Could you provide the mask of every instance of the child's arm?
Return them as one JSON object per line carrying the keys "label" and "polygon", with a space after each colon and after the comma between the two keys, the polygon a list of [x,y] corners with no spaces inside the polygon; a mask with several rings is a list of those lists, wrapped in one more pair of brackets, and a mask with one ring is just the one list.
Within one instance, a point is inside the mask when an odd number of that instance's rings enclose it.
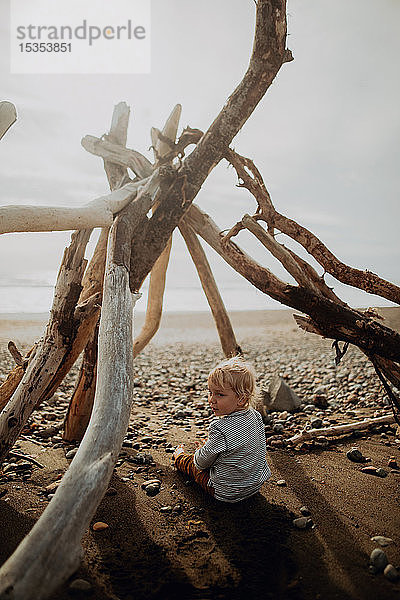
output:
{"label": "child's arm", "polygon": [[224,435],[212,424],[210,427],[208,440],[206,442],[203,446],[197,449],[194,455],[194,463],[198,469],[203,470],[212,466],[220,454],[226,450],[226,443]]}

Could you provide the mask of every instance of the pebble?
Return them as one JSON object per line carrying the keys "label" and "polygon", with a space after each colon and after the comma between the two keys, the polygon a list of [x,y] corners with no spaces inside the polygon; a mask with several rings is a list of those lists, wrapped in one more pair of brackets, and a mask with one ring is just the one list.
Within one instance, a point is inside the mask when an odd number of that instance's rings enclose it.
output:
{"label": "pebble", "polygon": [[385,547],[395,543],[393,539],[382,536],[375,536],[369,539],[377,543],[382,547]]}
{"label": "pebble", "polygon": [[376,548],[371,552],[370,559],[370,565],[374,567],[376,573],[382,572],[385,568],[388,563],[388,559],[386,553],[380,548]]}
{"label": "pebble", "polygon": [[387,564],[385,568],[384,569],[384,575],[389,581],[396,582],[399,578],[399,572],[397,568],[396,568],[391,564]]}
{"label": "pebble", "polygon": [[302,506],[299,510],[300,513],[304,516],[310,516],[311,514],[310,510],[305,506]]}
{"label": "pebble", "polygon": [[91,583],[86,580],[82,579],[76,579],[70,583],[69,588],[70,590],[82,592],[87,592],[92,591],[92,587]]}
{"label": "pebble", "polygon": [[281,486],[282,486],[282,487],[287,485],[286,481],[283,478],[282,480],[278,480],[276,483],[276,485]]}
{"label": "pebble", "polygon": [[312,428],[318,428],[316,429],[322,428],[323,424],[323,422],[321,418],[315,417],[317,418],[311,418],[310,421]]}
{"label": "pebble", "polygon": [[160,486],[157,484],[151,484],[145,487],[145,492],[147,495],[152,497],[156,495],[160,492]]}
{"label": "pebble", "polygon": [[303,516],[293,520],[293,524],[296,528],[300,529],[304,529],[309,528],[313,525],[313,520],[309,517]]}
{"label": "pebble", "polygon": [[141,486],[143,490],[144,489],[148,486],[151,485],[157,485],[159,488],[161,485],[161,481],[158,479],[152,479],[144,481]]}
{"label": "pebble", "polygon": [[365,458],[362,453],[358,448],[354,447],[353,446],[346,454],[347,458],[353,462],[360,463],[361,463],[365,462]]}
{"label": "pebble", "polygon": [[101,531],[106,529],[110,526],[106,523],[100,521],[95,523],[94,524],[92,528],[95,531]]}
{"label": "pebble", "polygon": [[385,469],[381,468],[377,468],[376,471],[376,475],[383,478],[387,476],[388,474],[388,473]]}
{"label": "pebble", "polygon": [[73,459],[77,452],[78,452],[78,448],[74,448],[74,449],[68,451],[65,456],[68,460]]}

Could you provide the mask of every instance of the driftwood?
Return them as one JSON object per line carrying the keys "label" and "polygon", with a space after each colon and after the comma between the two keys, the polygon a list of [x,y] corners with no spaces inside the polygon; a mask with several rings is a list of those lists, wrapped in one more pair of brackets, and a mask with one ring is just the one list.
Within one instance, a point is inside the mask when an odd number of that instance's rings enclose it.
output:
{"label": "driftwood", "polygon": [[[136,296],[146,276],[151,272],[170,241],[174,229],[181,223],[182,230],[194,235],[188,245],[194,248],[199,234],[235,269],[256,287],[280,302],[304,313],[301,323],[317,334],[357,345],[391,381],[399,380],[397,366],[400,361],[400,335],[379,323],[369,314],[351,309],[332,292],[314,269],[292,251],[277,243],[274,237],[276,228],[304,244],[304,249],[325,251],[311,234],[276,212],[260,175],[252,163],[230,150],[229,145],[267,90],[282,64],[293,59],[286,47],[286,4],[284,0],[258,0],[254,46],[247,72],[205,134],[188,127],[176,143],[163,132],[153,129],[152,140],[156,153],[155,166],[138,152],[126,148],[126,129],[130,111],[122,102],[115,110],[110,133],[102,139],[85,136],[82,143],[90,151],[102,157],[112,192],[100,203],[106,217],[100,226],[108,228],[114,219],[109,238],[99,337],[96,393],[93,413],[79,450],[53,499],[29,535],[0,570],[0,597],[28,600],[45,598],[76,569],[81,555],[80,540],[106,488],[119,453],[128,423],[133,392],[132,310]],[[94,330],[100,314],[101,290],[100,274],[104,264],[104,245],[108,231],[104,229],[84,285],[82,278],[84,270],[83,251],[88,235],[86,229],[73,235],[71,246],[66,252],[57,283],[51,318],[44,337],[27,367],[20,384],[0,416],[0,458],[6,455],[33,408],[52,394],[81,351],[86,347],[84,361],[92,356],[78,382],[76,397],[83,398],[82,386],[89,382],[93,393],[96,338]],[[210,172],[224,156],[234,165],[242,182],[257,198],[258,212],[234,226],[225,237],[208,216],[191,203]],[[248,228],[282,263],[299,285],[289,285],[250,258],[231,240],[242,228]],[[396,286],[367,275],[368,291],[377,289],[396,297]],[[164,287],[166,260],[158,277],[159,292],[150,296],[159,303]],[[184,148],[191,142],[198,145],[183,161]],[[16,207],[5,207],[4,218],[14,210],[18,224],[21,220]],[[130,183],[127,168],[131,168],[138,178]],[[207,271],[205,288],[212,289],[212,279]],[[335,262],[334,267],[341,277],[344,264]],[[35,209],[39,224],[45,222],[40,210]],[[351,273],[361,288],[363,283],[356,273]],[[266,232],[259,224],[260,219],[268,224]],[[115,136],[114,126],[125,134]],[[218,302],[214,297],[211,303],[216,311]],[[159,322],[160,308],[152,321]],[[135,191],[128,200],[126,190]],[[62,222],[51,217],[48,223]],[[114,199],[124,200],[114,207]],[[234,346],[234,336],[227,345]],[[153,215],[147,216],[153,206]]]}
{"label": "driftwood", "polygon": [[[101,294],[94,294],[78,305],[78,300],[82,287],[81,282],[86,263],[82,256],[90,233],[87,229],[73,234],[72,244],[65,254],[56,285],[50,320],[43,340],[39,343],[34,356],[14,394],[0,415],[0,460],[2,460],[12,446],[31,413],[42,401],[51,397],[86,345],[97,322],[100,310]],[[136,218],[150,210],[154,191],[157,187],[156,178],[150,178],[142,188],[140,194],[130,206],[135,207]]]}
{"label": "driftwood", "polygon": [[0,570],[0,595],[18,600],[40,600],[47,597],[77,569],[82,557],[81,539],[107,487],[128,426],[133,392],[132,321],[132,311],[136,297],[130,293],[128,268],[129,258],[126,254],[136,218],[135,207],[130,206],[116,221],[111,231],[110,236],[99,337],[99,351],[100,355],[95,403],[90,425],[74,459],[55,495],[39,520],[28,535]]}
{"label": "driftwood", "polygon": [[201,283],[212,313],[220,339],[221,345],[224,352],[225,356],[230,357],[241,353],[241,349],[236,340],[234,332],[224,304],[215,281],[205,253],[196,235],[191,227],[183,219],[179,225],[179,229],[184,239],[190,254],[196,267]]}
{"label": "driftwood", "polygon": [[[238,187],[245,187],[252,193],[258,205],[257,212],[253,218],[265,221],[271,234],[277,229],[299,243],[323,268],[325,272],[330,274],[339,281],[373,294],[379,295],[400,305],[400,287],[381,278],[377,275],[367,270],[363,271],[344,264],[321,242],[317,236],[293,220],[284,216],[275,210],[269,193],[266,188],[260,173],[252,161],[230,149],[226,154],[227,160],[233,165],[237,172],[240,182]],[[246,224],[239,223],[226,235],[226,240],[237,234]]]}
{"label": "driftwood", "polygon": [[367,429],[374,426],[385,424],[390,424],[395,422],[395,419],[393,415],[389,415],[371,419],[364,419],[363,421],[330,427],[325,428],[305,430],[287,439],[286,441],[294,445],[313,438],[339,435],[359,430]]}
{"label": "driftwood", "polygon": [[12,103],[3,100],[0,104],[0,140],[8,130],[15,122],[17,118],[17,115],[15,107]]}
{"label": "driftwood", "polygon": [[325,337],[351,343],[357,346],[367,354],[379,356],[400,363],[400,334],[383,325],[362,312],[332,301],[321,294],[316,294],[307,288],[290,285],[281,280],[266,268],[261,266],[232,241],[226,243],[221,232],[212,219],[197,206],[193,204],[188,211],[187,221],[193,228],[222,258],[251,283],[261,291],[285,305],[298,310],[311,316],[304,318],[315,323],[314,331]]}
{"label": "driftwood", "polygon": [[[98,331],[98,321],[96,322],[85,347],[79,374],[64,423],[63,440],[81,440],[86,430],[91,415],[95,394],[96,386],[98,343],[97,339]],[[102,294],[106,260],[107,245],[109,228],[102,228],[94,253],[83,278],[80,302],[84,301],[94,293]],[[127,132],[130,110],[126,103],[122,102],[114,107],[110,130],[106,137],[112,143],[126,144]],[[117,189],[129,181],[127,170],[118,165],[105,160],[104,167],[111,191]]]}
{"label": "driftwood", "polygon": [[[167,269],[169,261],[172,244],[172,234],[166,246],[156,261],[151,271],[150,276],[145,321],[140,332],[135,338],[133,346],[133,352],[135,358],[154,336],[159,328],[161,319]],[[172,147],[175,143],[181,112],[181,105],[177,104],[174,108],[167,120],[163,129],[159,136],[167,141],[162,141],[158,136],[154,136],[155,128],[152,129],[152,142],[156,164],[159,164],[166,155],[170,153]],[[149,168],[154,169],[150,162],[150,168],[142,161],[143,172],[141,171],[142,176],[147,174]]]}
{"label": "driftwood", "polygon": [[129,182],[121,188],[105,196],[100,197],[79,208],[40,206],[0,206],[0,233],[31,231],[45,231],[79,229],[87,229],[97,227],[110,227],[116,214],[134,199],[148,181]]}

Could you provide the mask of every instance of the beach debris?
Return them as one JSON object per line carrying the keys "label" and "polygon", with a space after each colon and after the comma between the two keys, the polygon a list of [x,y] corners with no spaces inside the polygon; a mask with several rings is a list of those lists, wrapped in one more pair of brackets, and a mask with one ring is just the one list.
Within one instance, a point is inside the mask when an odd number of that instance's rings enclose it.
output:
{"label": "beach debris", "polygon": [[374,475],[382,478],[387,477],[388,473],[385,469],[381,468],[378,468],[371,465],[368,465],[368,466],[360,468],[359,470],[364,473]]}
{"label": "beach debris", "polygon": [[44,492],[46,495],[51,494],[52,494],[56,491],[60,484],[60,481],[55,481],[45,487]]}
{"label": "beach debris", "polygon": [[267,391],[263,389],[263,402],[267,410],[274,411],[285,411],[292,412],[298,409],[301,405],[301,401],[297,395],[285,381],[279,375],[275,375],[271,381]]}
{"label": "beach debris", "polygon": [[394,540],[390,538],[383,536],[378,536],[380,535],[370,538],[370,540],[375,542],[379,544],[381,547],[385,547],[394,544]]}
{"label": "beach debris", "polygon": [[14,457],[17,458],[21,458],[26,460],[39,467],[40,468],[44,468],[44,465],[32,457],[31,456],[14,451],[9,451],[9,455]]}
{"label": "beach debris", "polygon": [[353,462],[359,463],[363,463],[366,462],[366,458],[363,455],[361,451],[356,447],[352,447],[346,454],[347,458]]}
{"label": "beach debris", "polygon": [[327,396],[323,393],[315,393],[315,394],[312,401],[314,405],[318,408],[325,409],[329,407]]}
{"label": "beach debris", "polygon": [[140,465],[149,465],[154,462],[153,456],[149,453],[137,453],[133,458],[132,462],[133,462]]}
{"label": "beach debris", "polygon": [[341,425],[318,429],[303,430],[303,431],[287,439],[287,442],[295,445],[318,436],[333,436],[360,430],[367,429],[371,427],[383,424],[390,424],[395,422],[395,419],[393,415],[386,415],[370,419],[365,419],[362,421]]}
{"label": "beach debris", "polygon": [[142,488],[148,496],[153,496],[157,495],[160,491],[161,485],[161,481],[158,479],[150,479],[152,480],[145,481],[141,486]]}
{"label": "beach debris", "polygon": [[383,571],[384,575],[388,580],[392,582],[396,582],[399,578],[399,573],[398,569],[391,564],[389,564],[391,563],[387,564]]}
{"label": "beach debris", "polygon": [[93,588],[92,584],[86,580],[84,579],[79,578],[72,581],[69,586],[69,589],[74,592],[91,592]]}
{"label": "beach debris", "polygon": [[309,517],[303,516],[295,519],[292,522],[295,527],[299,529],[307,529],[312,527],[313,523],[312,519]]}
{"label": "beach debris", "polygon": [[311,511],[305,506],[302,506],[299,510],[299,511],[302,515],[306,517],[311,515]]}
{"label": "beach debris", "polygon": [[78,451],[78,448],[74,448],[70,450],[65,455],[68,460],[72,460],[74,458]]}
{"label": "beach debris", "polygon": [[99,522],[94,523],[92,528],[94,532],[95,531],[102,531],[110,527],[109,526],[107,523],[99,521]]}
{"label": "beach debris", "polygon": [[374,569],[376,574],[383,571],[388,563],[388,559],[386,553],[380,548],[376,548],[371,552],[370,559],[370,564]]}

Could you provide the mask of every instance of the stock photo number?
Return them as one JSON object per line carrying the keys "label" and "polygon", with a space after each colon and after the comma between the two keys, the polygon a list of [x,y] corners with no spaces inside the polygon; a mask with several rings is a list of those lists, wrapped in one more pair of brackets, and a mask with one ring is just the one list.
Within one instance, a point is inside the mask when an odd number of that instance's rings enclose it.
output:
{"label": "stock photo number", "polygon": [[27,42],[19,44],[20,52],[68,52],[72,52],[72,43],[44,42],[36,43],[38,42]]}

